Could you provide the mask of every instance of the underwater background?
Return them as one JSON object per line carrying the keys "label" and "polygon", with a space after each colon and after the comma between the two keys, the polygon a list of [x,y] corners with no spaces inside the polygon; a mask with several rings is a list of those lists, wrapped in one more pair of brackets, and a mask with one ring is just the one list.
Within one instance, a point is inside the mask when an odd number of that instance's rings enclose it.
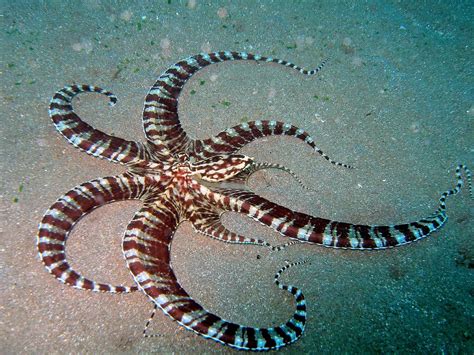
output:
{"label": "underwater background", "polygon": [[[310,78],[278,65],[249,62],[228,62],[211,66],[199,72],[185,87],[178,106],[182,124],[191,137],[206,138],[228,127],[250,120],[271,119],[287,121],[310,132],[319,147],[334,159],[355,166],[353,170],[333,166],[295,138],[280,137],[260,139],[243,150],[258,161],[280,163],[292,169],[311,190],[305,190],[283,172],[266,170],[251,177],[251,188],[268,199],[311,215],[355,223],[398,223],[412,221],[431,214],[437,207],[440,194],[455,184],[454,169],[461,162],[473,168],[474,136],[473,25],[474,5],[472,1],[135,1],[0,1],[0,169],[0,335],[1,353],[235,353],[233,349],[190,333],[158,311],[149,330],[160,336],[145,340],[141,333],[153,307],[144,294],[112,295],[79,291],[60,283],[49,275],[39,260],[35,244],[38,225],[44,212],[58,197],[76,185],[97,177],[120,173],[124,168],[88,156],[68,144],[56,131],[48,115],[48,103],[55,91],[71,83],[98,85],[117,94],[119,103],[111,109],[102,95],[84,94],[74,100],[74,107],[83,119],[95,127],[125,139],[142,140],[141,114],[144,96],[159,74],[176,61],[200,52],[223,50],[246,51],[288,60],[306,68],[313,68],[329,57],[328,63],[318,75]],[[293,315],[293,297],[272,284],[275,272],[286,262],[309,258],[312,263],[290,269],[282,278],[303,290],[308,306],[308,321],[303,338],[279,351],[289,353],[472,353],[474,349],[473,203],[466,190],[447,201],[448,223],[438,232],[421,242],[389,250],[361,252],[298,244],[274,254],[252,245],[229,245],[195,233],[189,223],[180,225],[172,245],[172,265],[182,286],[207,309],[230,321],[261,327],[279,324]],[[79,222],[67,242],[71,265],[89,277],[105,282],[131,284],[131,278],[121,252],[121,237],[139,202],[117,202],[98,209]],[[241,215],[225,214],[226,226],[242,234],[265,239],[275,245],[288,240]]]}

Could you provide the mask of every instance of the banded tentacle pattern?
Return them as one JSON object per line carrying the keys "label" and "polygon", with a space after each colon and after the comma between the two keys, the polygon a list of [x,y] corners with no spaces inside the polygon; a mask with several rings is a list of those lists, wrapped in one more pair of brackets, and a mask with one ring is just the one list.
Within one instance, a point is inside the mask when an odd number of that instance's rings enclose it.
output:
{"label": "banded tentacle pattern", "polygon": [[73,85],[59,90],[52,98],[50,105],[49,113],[57,130],[67,139],[69,143],[91,155],[123,164],[129,164],[139,162],[149,158],[142,144],[111,136],[92,127],[80,119],[74,111],[72,107],[72,99],[78,94],[84,92],[96,92],[107,96],[110,100],[110,105],[114,106],[118,100],[112,93],[97,87],[86,85]]}
{"label": "banded tentacle pattern", "polygon": [[[270,120],[259,120],[240,124],[207,139],[193,141],[182,128],[178,114],[178,98],[186,82],[199,70],[214,63],[236,60],[247,60],[280,64],[306,75],[316,74],[325,63],[313,70],[306,70],[286,61],[242,52],[225,51],[192,56],[173,65],[160,76],[146,96],[143,114],[143,125],[146,139],[144,143],[129,141],[101,132],[83,121],[72,109],[72,100],[78,93],[91,92],[103,94],[114,104],[117,99],[113,94],[98,87],[85,85],[72,85],[59,90],[51,101],[49,113],[57,130],[74,146],[91,155],[124,165],[129,170],[121,175],[95,179],[75,187],[58,199],[45,214],[39,226],[37,245],[40,257],[48,270],[61,282],[80,289],[117,293],[130,292],[139,289],[149,297],[157,307],[184,327],[202,336],[238,349],[260,351],[280,348],[297,340],[303,333],[306,320],[306,304],[302,293],[298,288],[282,284],[278,278],[286,269],[304,262],[285,265],[275,276],[275,285],[293,294],[297,309],[288,321],[276,327],[262,328],[250,327],[230,322],[206,310],[185,291],[177,279],[170,262],[170,247],[176,230],[182,221],[190,221],[197,232],[227,243],[271,246],[266,241],[248,237],[227,229],[221,222],[221,214],[230,211],[241,213],[271,228],[290,239],[289,244],[299,241],[339,248],[362,249],[380,249],[406,244],[423,238],[442,227],[447,219],[445,202],[448,196],[457,194],[463,185],[462,172],[466,174],[472,196],[471,173],[464,164],[456,168],[457,185],[441,195],[439,209],[431,216],[409,223],[390,225],[356,225],[312,216],[280,206],[257,195],[247,188],[247,180],[252,173],[260,169],[276,168],[286,171],[302,184],[294,172],[281,165],[255,162],[252,158],[239,154],[239,150],[250,142],[265,136],[289,136],[301,140],[335,166],[351,167],[332,159],[316,146],[314,139],[305,131],[288,123]],[[109,202],[139,199],[143,204],[128,226],[123,241],[123,254],[135,284],[131,286],[116,286],[95,281],[82,275],[71,267],[66,257],[66,242],[77,221],[98,207]]]}
{"label": "banded tentacle pattern", "polygon": [[213,156],[217,154],[230,154],[236,152],[249,143],[259,138],[268,136],[283,135],[293,137],[303,141],[326,160],[335,165],[350,168],[352,166],[342,163],[333,160],[319,148],[316,145],[313,138],[304,130],[288,123],[271,120],[258,120],[244,123],[227,129],[214,137],[200,141],[195,141],[194,153],[200,157],[206,157]]}
{"label": "banded tentacle pattern", "polygon": [[465,171],[469,185],[469,190],[472,198],[471,171],[464,165],[459,165],[456,169],[457,183],[455,188],[448,190],[441,195],[438,209],[431,215],[410,223],[387,225],[360,225],[336,221],[312,216],[291,210],[267,200],[247,190],[229,189],[217,189],[212,191],[202,186],[202,191],[206,196],[230,211],[243,213],[262,224],[270,227],[282,235],[291,238],[304,242],[312,243],[334,248],[355,249],[384,249],[410,243],[426,237],[440,228],[447,220],[445,200],[448,196],[458,194],[463,184],[461,170]]}
{"label": "banded tentacle pattern", "polygon": [[96,208],[110,202],[138,198],[143,194],[143,182],[138,178],[127,173],[118,176],[95,179],[78,186],[69,191],[55,202],[45,214],[39,226],[37,245],[42,260],[49,272],[53,274],[57,279],[64,283],[80,289],[115,293],[128,292],[137,290],[137,286],[115,286],[96,282],[84,277],[70,267],[67,261],[65,248],[68,235],[78,220]]}

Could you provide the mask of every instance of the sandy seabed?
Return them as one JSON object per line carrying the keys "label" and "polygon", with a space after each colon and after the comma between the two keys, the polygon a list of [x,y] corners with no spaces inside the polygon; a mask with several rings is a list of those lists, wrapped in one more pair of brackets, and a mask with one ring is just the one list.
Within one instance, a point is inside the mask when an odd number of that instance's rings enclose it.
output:
{"label": "sandy seabed", "polygon": [[[143,294],[111,295],[79,291],[61,284],[48,274],[36,255],[35,238],[39,221],[48,207],[63,193],[84,181],[124,171],[121,167],[91,157],[73,148],[55,131],[46,111],[53,92],[71,83],[98,85],[116,93],[120,103],[110,109],[101,95],[81,95],[73,104],[82,118],[95,127],[126,139],[144,140],[140,120],[144,96],[160,72],[178,60],[203,51],[236,50],[274,56],[311,68],[330,56],[329,63],[317,77],[306,77],[279,65],[233,62],[214,65],[199,72],[187,85],[181,97],[179,110],[182,124],[191,137],[205,138],[246,120],[275,119],[293,123],[311,133],[320,148],[336,160],[355,165],[354,171],[330,165],[297,140],[283,137],[261,139],[243,150],[260,161],[281,163],[295,171],[312,191],[306,191],[282,172],[267,171],[256,174],[251,181],[252,189],[275,202],[312,215],[354,223],[388,223],[414,221],[435,211],[441,193],[455,184],[454,167],[461,162],[473,166],[473,7],[470,1],[443,2],[353,1],[142,1],[30,1],[2,2],[0,18],[0,154],[1,179],[0,200],[0,340],[2,353],[230,353],[235,351],[185,330],[160,312],[156,315],[150,331],[161,335],[152,339],[142,339],[142,330],[153,306]],[[309,318],[305,334],[298,342],[280,351],[294,353],[472,353],[474,312],[472,204],[466,191],[448,201],[448,225],[428,239],[405,247],[373,252],[336,250],[300,244],[274,254],[257,247],[228,245],[196,234],[189,223],[181,224],[172,246],[173,266],[182,285],[204,307],[228,320],[261,327],[275,325],[292,316],[294,304],[291,296],[275,287],[272,275],[286,262],[310,258],[311,264],[292,269],[282,278],[304,290],[308,305]],[[79,222],[67,242],[71,264],[88,277],[105,282],[129,284],[133,283],[121,254],[121,237],[139,202],[119,202],[100,208]],[[243,216],[228,214],[225,220],[230,229],[280,245],[287,240]]]}

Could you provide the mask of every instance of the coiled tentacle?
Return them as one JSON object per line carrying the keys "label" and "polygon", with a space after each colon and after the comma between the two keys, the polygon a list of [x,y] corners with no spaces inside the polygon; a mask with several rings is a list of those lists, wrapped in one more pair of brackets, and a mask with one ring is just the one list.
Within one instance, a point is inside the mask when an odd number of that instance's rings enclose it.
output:
{"label": "coiled tentacle", "polygon": [[107,96],[110,100],[110,105],[113,106],[117,101],[117,97],[110,92],[94,86],[84,85],[72,85],[64,88],[56,92],[52,99],[50,104],[49,113],[57,130],[73,145],[83,151],[93,156],[106,159],[110,161],[127,165],[143,162],[149,156],[141,143],[126,140],[112,136],[94,128],[82,120],[74,111],[72,105],[72,99],[78,94],[84,92],[96,92]]}
{"label": "coiled tentacle", "polygon": [[57,200],[45,214],[40,224],[37,239],[37,246],[40,258],[50,273],[60,281],[71,286],[79,289],[104,292],[119,293],[129,292],[137,290],[137,286],[115,286],[94,281],[83,276],[72,268],[67,261],[66,252],[66,243],[69,234],[76,222],[96,208],[110,202],[138,198],[143,194],[141,183],[127,173],[122,175],[91,180],[72,189]]}

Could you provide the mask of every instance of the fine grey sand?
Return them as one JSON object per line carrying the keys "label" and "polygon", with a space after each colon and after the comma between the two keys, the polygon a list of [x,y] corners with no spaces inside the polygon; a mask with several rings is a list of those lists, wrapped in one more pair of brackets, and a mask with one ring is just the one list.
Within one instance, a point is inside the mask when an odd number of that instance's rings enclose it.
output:
{"label": "fine grey sand", "polygon": [[[94,1],[2,1],[0,11],[0,154],[1,181],[0,230],[0,353],[234,353],[230,348],[188,332],[158,310],[149,331],[161,336],[144,340],[142,332],[153,306],[143,294],[113,295],[80,291],[64,285],[49,275],[37,256],[35,235],[43,214],[61,194],[90,179],[122,172],[124,168],[77,151],[56,132],[46,110],[54,91],[72,83],[98,85],[114,92],[120,101],[111,109],[102,95],[84,94],[74,100],[74,108],[85,121],[106,132],[126,139],[144,140],[141,124],[142,100],[158,75],[178,60],[203,51],[226,50],[246,51],[288,60],[310,69],[326,58],[331,58],[319,75],[309,78],[280,65],[249,62],[229,62],[210,66],[197,74],[186,86],[180,100],[179,112],[183,126],[191,137],[205,138],[247,120],[272,119],[289,122],[308,131],[323,151],[336,160],[356,166],[352,171],[331,165],[298,140],[285,137],[261,139],[242,150],[259,161],[280,163],[292,169],[312,191],[304,190],[284,172],[266,171],[253,175],[250,188],[270,200],[312,215],[354,223],[381,224],[413,221],[433,213],[441,193],[455,185],[454,168],[461,162],[473,167],[474,118],[473,71],[473,6],[471,1],[378,2],[326,1],[154,1],[144,2]],[[304,337],[280,351],[291,353],[473,353],[474,345],[472,203],[465,188],[458,196],[448,199],[448,223],[438,232],[418,243],[385,251],[359,252],[301,244],[273,253],[256,246],[230,245],[196,234],[188,222],[181,225],[172,244],[172,265],[183,287],[207,309],[230,321],[260,327],[277,325],[293,315],[293,298],[273,284],[273,275],[285,262],[309,258],[312,263],[290,269],[281,279],[302,289],[307,300],[309,317]],[[89,278],[115,284],[133,284],[121,252],[121,238],[129,220],[140,206],[140,202],[119,202],[97,209],[78,223],[68,241],[68,255],[72,265]],[[231,230],[278,245],[288,240],[239,214],[227,214],[224,221]]]}

